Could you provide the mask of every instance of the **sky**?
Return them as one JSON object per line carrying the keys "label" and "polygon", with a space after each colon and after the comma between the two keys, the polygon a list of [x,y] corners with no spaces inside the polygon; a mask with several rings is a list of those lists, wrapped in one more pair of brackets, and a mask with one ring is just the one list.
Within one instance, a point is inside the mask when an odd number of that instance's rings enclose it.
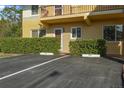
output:
{"label": "sky", "polygon": [[[2,8],[5,8],[6,5],[0,5],[0,11],[4,9]],[[16,6],[17,9],[21,7],[20,6]],[[8,4],[8,6],[9,6],[9,5]]]}
{"label": "sky", "polygon": [[0,5],[0,11],[6,6],[4,5]]}
{"label": "sky", "polygon": [[[2,11],[4,9],[5,5],[0,5],[0,11]],[[1,21],[1,16],[0,19]]]}
{"label": "sky", "polygon": [[[0,11],[2,11],[5,7],[6,6],[10,6],[8,5],[0,5]],[[21,7],[17,6],[16,6],[17,9]],[[1,16],[0,19],[1,21]]]}

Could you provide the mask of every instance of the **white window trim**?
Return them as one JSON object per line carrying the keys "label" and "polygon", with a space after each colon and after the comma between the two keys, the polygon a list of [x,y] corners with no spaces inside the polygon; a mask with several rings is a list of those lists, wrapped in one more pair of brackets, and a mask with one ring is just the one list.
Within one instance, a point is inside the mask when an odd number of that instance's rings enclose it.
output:
{"label": "white window trim", "polygon": [[39,17],[40,15],[41,14],[33,15],[30,13],[29,16],[23,17],[24,18],[28,18],[35,17]]}
{"label": "white window trim", "polygon": [[[63,11],[64,5],[62,5],[62,14],[63,16]],[[54,9],[54,17],[55,15],[55,4],[54,7],[53,11]],[[59,16],[61,16],[60,14]]]}
{"label": "white window trim", "polygon": [[[71,36],[70,34],[71,37],[69,38],[76,40],[77,39],[81,39],[82,37],[82,30],[81,26],[77,26],[75,27],[71,27]],[[76,33],[76,37],[74,37],[76,38],[72,37],[72,29],[74,28],[78,29],[76,28],[81,28],[81,37],[79,38],[77,38],[77,31]]]}
{"label": "white window trim", "polygon": [[[32,30],[37,30],[38,32],[38,37],[37,38],[41,37],[39,36],[40,30],[41,29],[32,29],[30,32],[30,37],[33,38],[32,35]],[[47,34],[47,30],[46,29],[46,34]],[[44,36],[42,37],[44,37],[47,35]]]}
{"label": "white window trim", "polygon": [[37,17],[41,15],[39,14],[32,15],[32,13],[31,13],[30,17]]}
{"label": "white window trim", "polygon": [[[124,25],[122,24],[109,24],[107,25],[103,25],[102,30],[102,39],[104,39],[104,27],[107,26],[111,26],[120,25]],[[116,39],[117,35],[117,32],[115,30],[115,40],[111,41],[105,40],[108,42],[116,42],[114,43],[118,42],[117,37]]]}

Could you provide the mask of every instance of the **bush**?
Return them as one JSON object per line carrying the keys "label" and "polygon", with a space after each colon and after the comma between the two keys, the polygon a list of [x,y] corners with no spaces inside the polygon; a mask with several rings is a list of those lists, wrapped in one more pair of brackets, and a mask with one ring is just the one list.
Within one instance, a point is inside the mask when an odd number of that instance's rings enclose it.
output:
{"label": "bush", "polygon": [[75,55],[88,54],[101,54],[99,55],[104,56],[106,52],[105,40],[104,40],[98,39],[100,40],[82,40],[70,41],[70,42],[69,46],[71,55]]}
{"label": "bush", "polygon": [[60,48],[60,43],[59,39],[55,38],[46,37],[44,38],[4,38],[0,40],[0,48],[1,52],[8,53],[32,53],[47,52],[58,53],[58,51]]}

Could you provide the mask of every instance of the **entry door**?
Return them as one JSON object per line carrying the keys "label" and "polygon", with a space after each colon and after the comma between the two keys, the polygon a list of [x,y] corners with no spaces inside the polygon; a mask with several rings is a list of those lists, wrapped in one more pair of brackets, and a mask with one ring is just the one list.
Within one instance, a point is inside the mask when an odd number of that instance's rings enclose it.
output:
{"label": "entry door", "polygon": [[60,39],[61,42],[60,51],[63,51],[63,28],[55,28],[54,33],[55,31],[55,37]]}

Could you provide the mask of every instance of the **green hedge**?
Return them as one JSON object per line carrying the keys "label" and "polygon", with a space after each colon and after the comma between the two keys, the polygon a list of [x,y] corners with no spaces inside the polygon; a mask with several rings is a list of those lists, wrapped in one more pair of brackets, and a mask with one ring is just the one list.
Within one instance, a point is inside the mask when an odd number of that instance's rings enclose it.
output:
{"label": "green hedge", "polygon": [[60,48],[60,43],[59,39],[55,38],[46,37],[44,38],[6,38],[0,39],[0,48],[1,52],[8,53],[32,53],[47,52],[58,53],[58,51]]}
{"label": "green hedge", "polygon": [[100,40],[81,40],[71,41],[69,45],[71,55],[75,55],[88,54],[101,54],[99,55],[104,56],[106,52],[105,40],[98,39]]}

